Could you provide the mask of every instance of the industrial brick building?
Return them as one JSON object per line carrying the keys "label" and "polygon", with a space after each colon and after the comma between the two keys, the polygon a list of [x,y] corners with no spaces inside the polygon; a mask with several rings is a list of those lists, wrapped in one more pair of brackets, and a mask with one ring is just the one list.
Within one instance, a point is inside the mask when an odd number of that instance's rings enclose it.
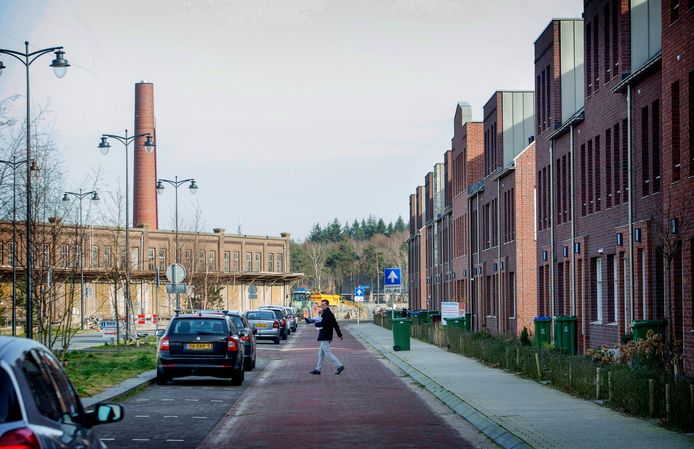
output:
{"label": "industrial brick building", "polygon": [[[586,0],[582,19],[553,19],[534,42],[534,92],[525,92],[526,98],[503,99],[512,92],[496,92],[484,107],[482,123],[472,123],[468,105],[459,102],[455,115],[452,149],[441,165],[450,167],[450,209],[442,208],[442,218],[449,212],[451,227],[436,224],[438,215],[417,209],[420,187],[411,202],[412,235],[425,228],[434,258],[426,267],[427,294],[437,300],[425,303],[430,309],[450,299],[472,314],[474,328],[516,336],[524,326],[531,330],[534,316],[576,316],[579,350],[618,343],[637,320],[667,320],[667,334],[683,348],[685,370],[694,372],[694,317],[692,306],[694,267],[694,89],[694,2],[646,0]],[[532,112],[531,132],[526,128],[509,144],[508,135],[511,117],[522,107]],[[437,167],[425,181],[426,200],[433,201],[437,185]],[[436,252],[436,245],[449,240],[452,252]],[[444,287],[446,271],[453,280],[451,291]],[[410,273],[422,271],[411,257]],[[425,301],[410,303],[418,309]]]}

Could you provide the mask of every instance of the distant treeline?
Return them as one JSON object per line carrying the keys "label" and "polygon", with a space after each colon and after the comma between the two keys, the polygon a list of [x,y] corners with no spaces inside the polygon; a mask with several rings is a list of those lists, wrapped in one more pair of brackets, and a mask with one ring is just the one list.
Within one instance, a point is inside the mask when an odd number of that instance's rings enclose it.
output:
{"label": "distant treeline", "polygon": [[336,218],[329,224],[322,228],[319,223],[315,224],[306,240],[313,242],[339,242],[349,240],[355,240],[360,241],[369,240],[376,235],[383,235],[388,237],[394,234],[405,231],[408,227],[400,215],[395,223],[391,222],[387,224],[382,218],[377,219],[371,215],[366,220],[362,219],[361,222],[355,219],[350,226],[346,221],[343,225]]}

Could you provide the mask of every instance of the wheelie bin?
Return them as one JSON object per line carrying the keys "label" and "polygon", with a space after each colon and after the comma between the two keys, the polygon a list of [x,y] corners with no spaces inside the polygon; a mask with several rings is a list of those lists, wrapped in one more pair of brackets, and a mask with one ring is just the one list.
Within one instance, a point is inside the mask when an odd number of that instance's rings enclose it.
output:
{"label": "wheelie bin", "polygon": [[406,318],[397,318],[392,321],[393,345],[394,343],[393,350],[396,351],[410,351],[410,332],[411,320]]}

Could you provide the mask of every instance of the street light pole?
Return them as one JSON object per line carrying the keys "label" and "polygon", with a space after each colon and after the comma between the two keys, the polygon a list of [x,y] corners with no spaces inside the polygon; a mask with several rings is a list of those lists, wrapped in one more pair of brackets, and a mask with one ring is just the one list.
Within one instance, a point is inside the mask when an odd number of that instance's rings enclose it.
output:
{"label": "street light pole", "polygon": [[[30,92],[30,84],[29,69],[31,64],[42,55],[54,52],[56,57],[50,65],[58,78],[62,78],[70,65],[67,60],[63,58],[62,46],[43,49],[29,53],[29,42],[25,40],[25,52],[4,49],[0,49],[0,54],[5,54],[13,57],[25,65],[26,83],[26,161],[31,160]],[[31,192],[31,166],[27,163],[26,172],[26,262],[26,318],[25,333],[27,338],[33,338],[32,283],[31,218],[32,209]],[[0,75],[5,67],[0,60]]]}
{"label": "street light pole", "polygon": [[124,136],[108,134],[102,134],[101,141],[98,145],[99,150],[105,155],[109,153],[110,145],[107,139],[112,138],[122,143],[125,149],[126,167],[126,211],[125,234],[125,260],[126,286],[124,294],[125,300],[125,321],[126,327],[125,336],[127,340],[129,336],[129,312],[130,294],[129,290],[130,282],[130,259],[129,236],[129,169],[128,146],[136,139],[142,137],[147,137],[144,146],[145,151],[150,152],[154,151],[154,144],[150,133],[144,133],[136,135],[128,136],[128,131],[126,128]]}
{"label": "street light pole", "polygon": [[[192,195],[196,193],[198,187],[194,178],[185,179],[179,181],[177,176],[175,176],[174,180],[164,179],[160,178],[157,182],[156,187],[158,194],[162,194],[165,187],[163,183],[166,183],[173,186],[175,190],[175,263],[179,264],[179,243],[178,220],[178,188],[182,185],[189,183],[189,189]],[[180,292],[176,290],[176,309],[180,309]],[[173,278],[172,283],[177,289],[176,270],[172,270]]]}
{"label": "street light pole", "polygon": [[84,330],[85,314],[84,282],[83,258],[84,254],[83,239],[84,241],[82,206],[82,200],[86,197],[90,195],[92,201],[98,202],[100,199],[96,191],[82,192],[82,188],[77,192],[65,192],[62,201],[67,202],[70,196],[78,198],[79,202],[79,222],[80,244],[79,246],[80,250],[79,258],[80,264],[80,329]]}

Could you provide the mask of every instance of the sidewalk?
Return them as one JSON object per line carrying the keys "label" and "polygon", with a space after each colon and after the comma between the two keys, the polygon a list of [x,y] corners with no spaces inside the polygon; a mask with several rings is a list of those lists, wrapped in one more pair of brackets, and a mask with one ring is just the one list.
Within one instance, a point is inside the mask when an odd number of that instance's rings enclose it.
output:
{"label": "sidewalk", "polygon": [[503,447],[523,447],[511,438],[515,437],[535,448],[597,448],[601,447],[656,448],[694,448],[694,435],[672,432],[644,420],[622,414],[592,402],[574,397],[538,383],[501,370],[487,367],[476,361],[415,339],[411,339],[411,351],[392,351],[393,344],[391,331],[371,323],[363,323],[358,326],[350,324],[349,331],[365,343],[373,347],[458,413]]}

